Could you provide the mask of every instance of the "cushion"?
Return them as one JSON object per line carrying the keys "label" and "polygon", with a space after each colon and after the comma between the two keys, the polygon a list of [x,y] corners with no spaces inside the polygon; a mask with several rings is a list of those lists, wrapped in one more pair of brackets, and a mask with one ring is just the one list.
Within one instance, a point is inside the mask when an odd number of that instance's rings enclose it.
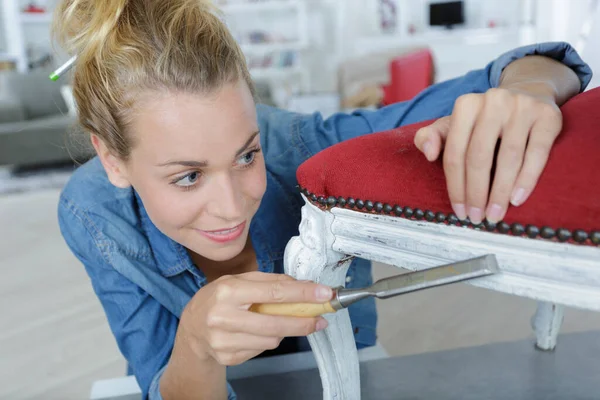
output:
{"label": "cushion", "polygon": [[366,135],[331,146],[310,158],[298,168],[297,177],[300,188],[312,203],[324,208],[343,207],[357,211],[383,214],[426,222],[459,225],[474,229],[484,229],[494,233],[520,236],[540,240],[550,240],[595,246],[600,245],[600,170],[597,165],[600,155],[600,88],[579,94],[562,106],[563,129],[555,143],[546,166],[534,190],[526,202],[518,208],[510,206],[503,221],[496,224],[485,221],[475,227],[469,220],[461,221],[453,214],[447,191],[441,158],[431,164],[415,146],[413,140],[418,129],[433,122],[426,121],[393,130]]}
{"label": "cushion", "polygon": [[14,99],[6,98],[2,98],[0,94],[0,124],[10,122],[14,122],[23,121],[25,118],[25,113],[23,108],[20,102]]}

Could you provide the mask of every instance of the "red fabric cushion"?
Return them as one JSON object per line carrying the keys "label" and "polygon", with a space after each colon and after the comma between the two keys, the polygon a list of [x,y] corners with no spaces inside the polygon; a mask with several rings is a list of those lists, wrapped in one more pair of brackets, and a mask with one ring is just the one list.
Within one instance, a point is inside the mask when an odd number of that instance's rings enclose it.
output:
{"label": "red fabric cushion", "polygon": [[[390,206],[411,207],[413,214],[400,213],[400,217],[429,220],[433,223],[455,223],[450,217],[452,210],[448,197],[441,159],[431,164],[413,144],[414,135],[421,126],[429,125],[429,121],[389,131],[367,135],[340,143],[320,152],[301,165],[297,172],[299,185],[312,202],[325,206],[347,206],[350,198],[374,203],[358,211],[382,213],[396,215],[403,210],[390,211]],[[552,149],[548,163],[535,189],[526,202],[520,207],[510,207],[503,221],[495,227],[486,222],[484,227],[493,232],[504,233],[593,245],[600,245],[600,170],[598,164],[600,150],[600,88],[580,94],[563,105],[563,130]],[[436,213],[441,213],[438,219],[433,218]]]}

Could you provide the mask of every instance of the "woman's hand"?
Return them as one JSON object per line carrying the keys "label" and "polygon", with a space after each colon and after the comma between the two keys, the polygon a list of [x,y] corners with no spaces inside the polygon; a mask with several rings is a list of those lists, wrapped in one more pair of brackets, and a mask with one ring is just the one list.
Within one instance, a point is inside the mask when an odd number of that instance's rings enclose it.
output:
{"label": "woman's hand", "polygon": [[[542,81],[511,85],[506,88],[493,88],[482,94],[469,94],[459,97],[455,103],[453,113],[418,131],[415,138],[415,144],[425,155],[429,161],[437,160],[443,150],[443,163],[449,196],[454,212],[461,220],[468,216],[473,223],[478,224],[485,218],[492,222],[498,222],[503,218],[510,203],[515,206],[522,205],[534,188],[545,166],[552,146],[562,127],[562,114],[554,99],[554,89]],[[501,139],[496,161],[496,168],[493,178],[491,174],[498,140]]]}
{"label": "woman's hand", "polygon": [[[443,150],[443,162],[449,195],[455,213],[461,220],[468,216],[475,225],[486,218],[491,222],[499,222],[504,216],[509,204],[518,206],[524,203],[533,190],[546,164],[552,145],[562,129],[562,115],[558,107],[581,91],[581,83],[576,73],[569,67],[553,59],[538,55],[532,55],[512,61],[502,72],[498,88],[493,88],[482,94],[469,94],[459,97],[455,103],[453,113],[420,130],[415,137],[415,144],[430,161],[437,160]],[[493,178],[491,174],[498,139],[501,139],[496,162],[496,168]]]}
{"label": "woman's hand", "polygon": [[249,311],[249,307],[255,303],[299,302],[322,303],[331,299],[333,295],[331,288],[310,282],[298,281],[287,275],[255,272],[231,276],[224,276],[200,289],[188,304],[182,314],[180,329],[180,333],[196,356],[203,361],[214,361],[223,366],[238,365],[256,356],[266,350],[276,348],[284,337],[305,336],[327,327],[327,321],[321,317],[312,318],[263,315]]}

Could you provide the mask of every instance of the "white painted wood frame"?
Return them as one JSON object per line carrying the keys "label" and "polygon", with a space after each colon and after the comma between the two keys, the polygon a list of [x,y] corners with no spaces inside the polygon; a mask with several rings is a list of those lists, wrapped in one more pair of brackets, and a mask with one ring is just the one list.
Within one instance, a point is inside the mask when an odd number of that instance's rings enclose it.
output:
{"label": "white painted wood frame", "polygon": [[[308,279],[335,287],[344,285],[350,255],[415,271],[486,254],[494,254],[499,262],[500,274],[471,280],[467,284],[540,301],[532,323],[536,333],[538,349],[551,350],[555,347],[565,306],[596,311],[600,311],[600,247],[595,247],[505,235],[463,227],[355,211],[336,207],[325,210],[314,205],[305,196],[299,236],[292,239],[286,248],[284,272],[299,279]],[[360,386],[359,365],[354,338],[347,309],[326,316],[329,327],[308,337],[315,355],[322,380],[324,400],[360,400]]]}

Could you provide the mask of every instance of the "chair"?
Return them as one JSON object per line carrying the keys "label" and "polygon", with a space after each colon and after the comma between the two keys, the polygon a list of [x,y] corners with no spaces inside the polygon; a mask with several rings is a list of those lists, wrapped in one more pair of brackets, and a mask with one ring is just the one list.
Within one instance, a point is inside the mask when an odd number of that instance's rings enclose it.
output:
{"label": "chair", "polygon": [[389,84],[383,87],[384,96],[382,101],[383,105],[387,105],[412,99],[414,97],[432,84],[434,80],[433,61],[433,57],[430,49],[423,48],[395,58],[391,61],[389,66],[390,74],[390,80]]}
{"label": "chair", "polygon": [[[419,270],[485,254],[494,254],[499,262],[500,274],[467,282],[472,285],[537,300],[539,305],[532,320],[539,350],[553,350],[556,344],[565,306],[600,311],[600,177],[597,162],[600,151],[600,88],[577,95],[563,106],[563,130],[553,148],[547,165],[534,191],[523,206],[510,208],[504,220],[496,224],[486,222],[478,225],[459,220],[452,212],[446,189],[442,161],[429,163],[413,144],[414,134],[425,122],[386,132],[375,133],[343,142],[322,151],[305,162],[296,173],[304,201],[299,236],[292,238],[285,251],[285,273],[300,279],[308,279],[335,287],[344,285],[344,277],[353,256],[414,270]],[[347,309],[325,316],[329,322],[328,329],[308,336],[323,380],[323,399],[347,400],[360,398],[359,364]]]}
{"label": "chair", "polygon": [[[338,91],[340,98],[340,105],[342,109],[373,107],[379,106],[383,98],[388,102],[401,101],[396,99],[406,98],[407,94],[412,97],[432,83],[417,77],[427,75],[427,68],[422,60],[430,53],[429,49],[421,47],[404,47],[381,52],[373,52],[360,57],[344,60],[338,70]],[[433,58],[428,68],[433,71]],[[413,78],[415,83],[407,82]],[[415,85],[421,88],[417,91]],[[406,79],[407,75],[410,79]]]}

